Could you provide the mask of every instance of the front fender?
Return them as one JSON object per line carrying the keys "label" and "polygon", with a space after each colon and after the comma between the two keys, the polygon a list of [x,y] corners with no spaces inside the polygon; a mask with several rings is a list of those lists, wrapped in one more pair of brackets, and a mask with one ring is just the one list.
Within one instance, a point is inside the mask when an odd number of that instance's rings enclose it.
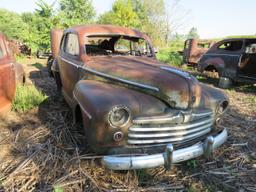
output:
{"label": "front fender", "polygon": [[[225,93],[221,90],[217,88],[212,87],[208,85],[201,83],[200,85],[202,89],[202,93],[200,102],[200,106],[202,107],[209,108],[214,112],[216,113],[217,107],[219,107],[220,103],[224,102],[224,101],[228,103],[229,105],[229,99]],[[218,117],[217,113],[216,115],[216,119]]]}
{"label": "front fender", "polygon": [[108,114],[111,109],[115,106],[123,106],[128,107],[131,111],[132,117],[139,115],[145,115],[160,114],[165,112],[166,106],[163,102],[157,99],[152,96],[144,94],[134,90],[103,82],[96,81],[92,80],[80,80],[76,85],[73,93],[74,97],[82,112],[84,124],[88,142],[94,150],[98,152],[102,151],[106,148],[125,145],[126,139],[120,142],[116,142],[112,139],[114,133],[118,131],[122,131],[126,138],[128,129],[131,124],[127,124],[127,127],[118,128],[114,128],[109,125],[108,120]]}

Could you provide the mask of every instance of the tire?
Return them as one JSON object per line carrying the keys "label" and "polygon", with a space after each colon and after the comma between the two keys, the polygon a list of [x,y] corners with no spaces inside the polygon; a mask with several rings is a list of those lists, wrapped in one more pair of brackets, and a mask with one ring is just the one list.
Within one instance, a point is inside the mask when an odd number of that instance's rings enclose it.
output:
{"label": "tire", "polygon": [[53,74],[57,87],[57,93],[60,94],[61,94],[62,86],[61,78],[60,77],[60,73],[58,72],[54,72]]}
{"label": "tire", "polygon": [[233,86],[233,82],[232,79],[225,77],[220,77],[219,80],[218,87],[220,88],[227,89],[232,87]]}
{"label": "tire", "polygon": [[25,85],[26,83],[26,76],[24,74],[23,78],[22,82],[23,80],[22,84]]}
{"label": "tire", "polygon": [[53,74],[52,70],[51,69],[52,65],[54,60],[52,56],[50,56],[47,61],[47,69],[50,77],[54,77]]}

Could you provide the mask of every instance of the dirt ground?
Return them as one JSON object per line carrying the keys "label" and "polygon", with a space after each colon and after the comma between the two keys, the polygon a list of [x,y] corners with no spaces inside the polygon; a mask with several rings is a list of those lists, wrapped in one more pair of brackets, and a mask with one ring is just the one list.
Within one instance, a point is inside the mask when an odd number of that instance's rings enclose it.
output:
{"label": "dirt ground", "polygon": [[[88,153],[86,147],[81,147],[82,137],[78,130],[82,128],[78,125],[72,125],[72,121],[71,112],[61,96],[56,94],[56,88],[53,79],[48,77],[45,65],[45,60],[30,59],[25,61],[27,74],[30,79],[28,83],[33,83],[49,97],[36,108],[26,113],[11,112],[5,118],[1,119],[0,124],[1,129],[0,140],[1,151],[0,156],[0,186],[2,191],[96,191],[214,191],[256,191],[256,87],[243,85],[229,90],[225,90],[230,99],[230,109],[223,119],[221,125],[228,128],[229,132],[229,138],[225,145],[216,151],[213,158],[207,160],[200,158],[179,164],[175,165],[172,171],[167,171],[162,167],[153,169],[134,171],[126,171],[118,172],[105,169],[101,164],[100,159],[101,157],[94,154]],[[214,85],[217,82],[203,78],[203,81]]]}

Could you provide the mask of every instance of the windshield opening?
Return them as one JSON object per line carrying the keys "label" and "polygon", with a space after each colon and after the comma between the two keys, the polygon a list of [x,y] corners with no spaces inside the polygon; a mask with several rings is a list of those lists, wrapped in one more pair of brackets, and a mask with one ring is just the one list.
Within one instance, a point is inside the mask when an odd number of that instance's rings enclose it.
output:
{"label": "windshield opening", "polygon": [[150,47],[148,42],[144,39],[136,37],[125,36],[117,35],[107,35],[105,36],[90,36],[86,37],[86,41],[85,48],[86,54],[90,56],[109,55],[124,55],[141,56],[145,56],[152,57],[153,55]]}

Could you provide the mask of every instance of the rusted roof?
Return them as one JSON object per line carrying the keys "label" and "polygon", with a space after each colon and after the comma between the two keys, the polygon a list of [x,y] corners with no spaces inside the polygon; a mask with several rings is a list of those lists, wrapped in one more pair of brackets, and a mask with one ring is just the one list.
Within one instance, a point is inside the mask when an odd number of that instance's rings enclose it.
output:
{"label": "rusted roof", "polygon": [[118,26],[108,25],[102,25],[97,24],[93,25],[82,25],[74,26],[66,30],[67,31],[75,31],[81,35],[88,36],[98,34],[117,34],[131,36],[142,38],[149,40],[149,38],[147,35],[140,32],[136,30]]}
{"label": "rusted roof", "polygon": [[[256,38],[252,38],[246,37],[244,38],[230,38],[220,40],[222,41],[237,41],[250,40],[256,40]],[[219,40],[219,42],[220,42],[220,41]]]}

